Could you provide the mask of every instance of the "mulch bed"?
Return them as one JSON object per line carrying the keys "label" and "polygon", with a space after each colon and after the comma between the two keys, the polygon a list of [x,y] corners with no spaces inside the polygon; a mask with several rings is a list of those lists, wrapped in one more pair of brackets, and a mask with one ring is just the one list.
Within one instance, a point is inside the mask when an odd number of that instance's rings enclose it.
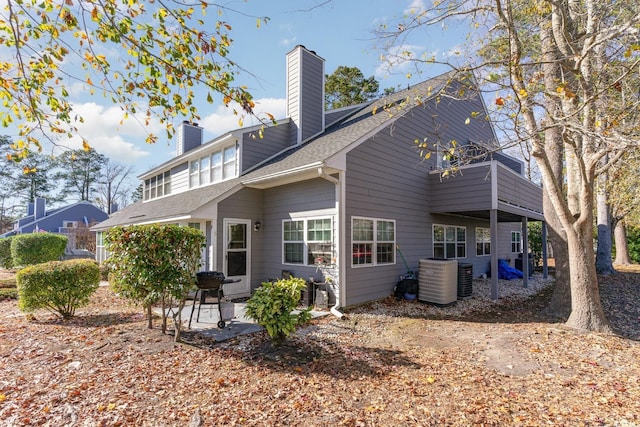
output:
{"label": "mulch bed", "polygon": [[141,310],[114,296],[107,287],[100,287],[89,306],[80,310],[77,317],[66,322],[44,312],[27,319],[17,308],[15,300],[0,302],[0,424],[11,426],[199,426],[225,425],[376,426],[560,425],[619,426],[640,426],[640,303],[640,273],[628,272],[599,278],[603,305],[617,336],[576,331],[540,313],[550,296],[550,287],[528,299],[506,299],[486,310],[455,316],[434,315],[426,305],[388,300],[349,310],[345,321],[327,316],[300,330],[281,348],[273,349],[262,332],[218,344],[191,332],[185,336],[189,344],[172,345],[172,336],[148,329]]}

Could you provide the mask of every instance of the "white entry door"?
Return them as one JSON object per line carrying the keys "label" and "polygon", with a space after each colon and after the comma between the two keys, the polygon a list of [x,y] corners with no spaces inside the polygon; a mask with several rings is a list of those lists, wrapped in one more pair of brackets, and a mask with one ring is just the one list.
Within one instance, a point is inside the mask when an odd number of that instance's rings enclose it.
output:
{"label": "white entry door", "polygon": [[238,219],[224,219],[224,233],[223,237],[224,245],[224,274],[226,278],[235,281],[232,283],[228,283],[223,286],[224,294],[232,298],[246,297],[250,296],[250,267],[251,263],[250,254],[251,236],[250,232],[251,228],[251,221]]}

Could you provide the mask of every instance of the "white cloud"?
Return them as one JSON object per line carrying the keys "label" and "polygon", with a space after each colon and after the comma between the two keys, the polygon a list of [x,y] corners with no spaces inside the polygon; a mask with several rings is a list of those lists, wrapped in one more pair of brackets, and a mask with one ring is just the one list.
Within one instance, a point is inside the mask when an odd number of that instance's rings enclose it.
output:
{"label": "white cloud", "polygon": [[294,37],[281,39],[280,38],[279,45],[285,46],[290,46],[296,43],[297,38],[296,36],[292,36]]}
{"label": "white cloud", "polygon": [[426,6],[425,5],[424,0],[411,0],[410,4],[404,9],[404,13],[408,15],[418,15],[425,11],[426,10]]}
{"label": "white cloud", "polygon": [[144,126],[133,118],[129,118],[122,123],[123,113],[119,107],[115,106],[106,107],[92,102],[74,105],[74,111],[84,119],[84,123],[77,123],[78,135],[62,144],[71,149],[77,149],[82,147],[82,137],[86,140],[96,151],[107,156],[113,160],[121,163],[133,165],[142,159],[151,155],[149,150],[143,149],[147,132],[158,134],[163,130],[158,124],[148,126]]}
{"label": "white cloud", "polygon": [[423,46],[405,44],[400,46],[393,46],[385,55],[376,68],[375,73],[376,77],[384,77],[393,74],[406,72],[412,65],[412,60],[416,60],[422,58],[425,50]]}

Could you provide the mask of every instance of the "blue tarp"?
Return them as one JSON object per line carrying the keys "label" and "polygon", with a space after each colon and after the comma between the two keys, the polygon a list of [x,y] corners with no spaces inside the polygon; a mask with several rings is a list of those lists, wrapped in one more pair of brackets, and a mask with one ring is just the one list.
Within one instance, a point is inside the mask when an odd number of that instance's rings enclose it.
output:
{"label": "blue tarp", "polygon": [[498,259],[498,279],[510,280],[514,279],[523,278],[523,273],[519,270],[512,267],[508,264],[506,260],[502,259]]}

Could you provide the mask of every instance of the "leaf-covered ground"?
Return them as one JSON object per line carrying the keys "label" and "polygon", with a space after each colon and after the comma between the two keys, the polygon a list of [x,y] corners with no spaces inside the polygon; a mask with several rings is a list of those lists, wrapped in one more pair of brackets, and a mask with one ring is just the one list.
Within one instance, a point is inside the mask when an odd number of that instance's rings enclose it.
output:
{"label": "leaf-covered ground", "polygon": [[540,314],[550,294],[550,288],[530,299],[507,299],[488,309],[462,316],[433,316],[424,304],[387,300],[348,311],[346,321],[326,316],[301,330],[283,348],[273,349],[262,332],[217,344],[190,332],[184,335],[189,344],[173,345],[171,335],[162,335],[158,329],[148,330],[141,310],[115,297],[106,286],[99,289],[90,306],[80,310],[76,319],[64,322],[44,312],[28,319],[17,310],[15,301],[0,301],[0,426],[206,426],[215,425],[386,426],[497,425],[540,426],[631,426],[640,425],[640,311],[640,274],[628,272],[601,279],[603,303],[621,337],[575,331]]}

